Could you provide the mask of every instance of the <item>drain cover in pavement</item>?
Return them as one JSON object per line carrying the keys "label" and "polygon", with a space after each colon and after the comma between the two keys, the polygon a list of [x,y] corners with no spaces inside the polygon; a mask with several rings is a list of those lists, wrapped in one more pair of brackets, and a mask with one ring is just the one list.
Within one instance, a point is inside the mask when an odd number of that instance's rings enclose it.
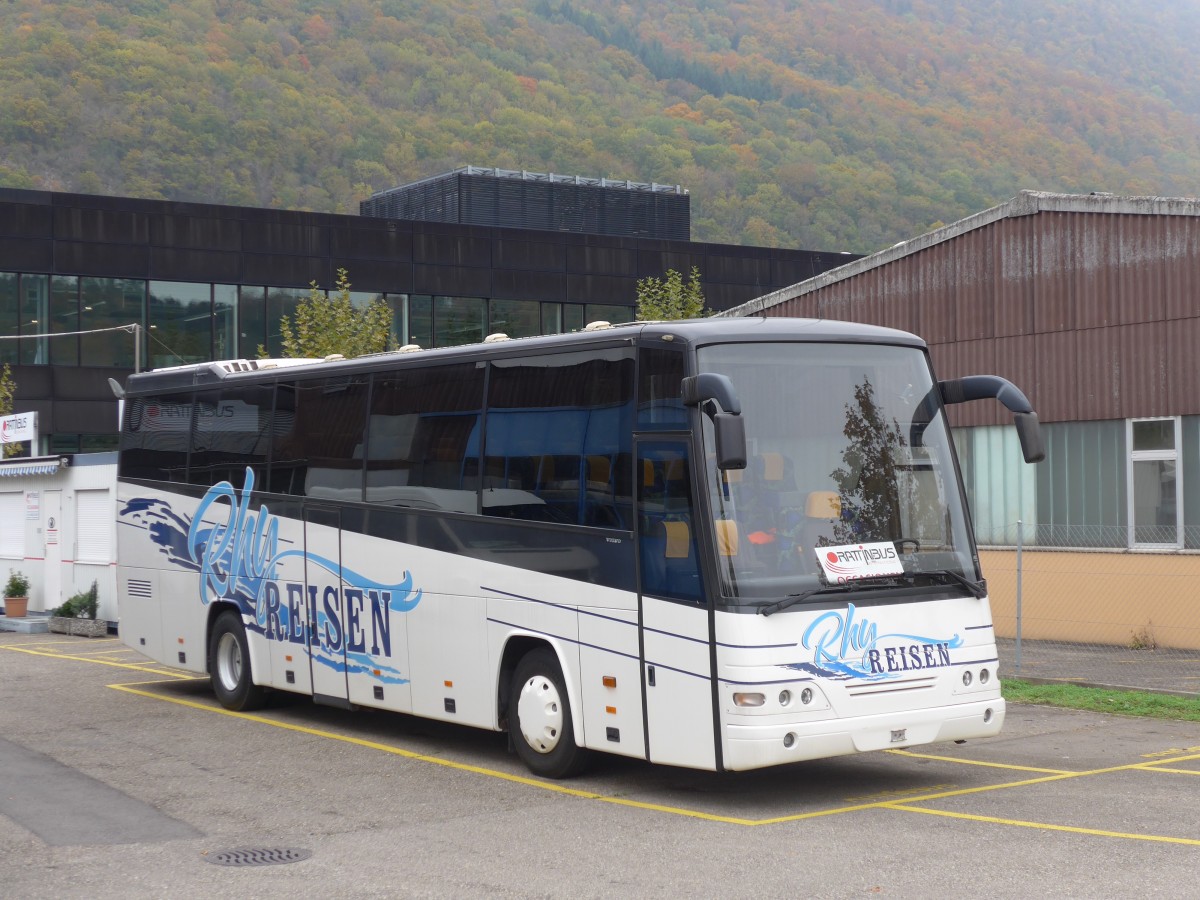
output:
{"label": "drain cover in pavement", "polygon": [[293,848],[246,848],[219,852],[205,857],[209,862],[219,865],[241,867],[283,864],[301,861],[308,858],[312,855],[310,850]]}

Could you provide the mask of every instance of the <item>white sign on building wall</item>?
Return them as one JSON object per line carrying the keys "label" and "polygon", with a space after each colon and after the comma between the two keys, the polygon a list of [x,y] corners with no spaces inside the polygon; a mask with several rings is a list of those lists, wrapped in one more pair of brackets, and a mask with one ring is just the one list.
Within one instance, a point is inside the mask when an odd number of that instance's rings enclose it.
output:
{"label": "white sign on building wall", "polygon": [[32,447],[36,446],[37,436],[37,412],[26,412],[11,415],[0,418],[0,443],[4,444],[30,442]]}

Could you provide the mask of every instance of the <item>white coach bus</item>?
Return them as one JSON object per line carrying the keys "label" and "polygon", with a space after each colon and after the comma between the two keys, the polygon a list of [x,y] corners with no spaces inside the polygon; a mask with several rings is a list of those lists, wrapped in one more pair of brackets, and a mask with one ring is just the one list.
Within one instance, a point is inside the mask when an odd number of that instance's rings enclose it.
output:
{"label": "white coach bus", "polygon": [[936,382],[923,340],[907,333],[832,320],[726,319],[590,327],[581,333],[344,359],[213,362],[132,375],[125,387],[118,502],[120,634],[125,643],[157,661],[210,676],[218,701],[234,711],[259,707],[271,690],[305,693],[328,705],[372,707],[503,731],[532,772],[555,779],[577,773],[592,750],[709,770],[742,770],[840,754],[994,735],[1004,720],[993,627],[944,405],[994,396],[1013,411],[1027,461],[1042,456],[1036,415],[1019,389],[995,375]]}

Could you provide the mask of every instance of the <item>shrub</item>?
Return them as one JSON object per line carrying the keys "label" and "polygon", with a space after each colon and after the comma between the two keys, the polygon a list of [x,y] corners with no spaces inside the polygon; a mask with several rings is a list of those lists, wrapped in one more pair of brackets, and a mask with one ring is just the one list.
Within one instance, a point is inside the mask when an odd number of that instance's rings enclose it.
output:
{"label": "shrub", "polygon": [[94,580],[90,588],[86,591],[79,592],[75,594],[56,609],[52,611],[52,615],[58,617],[96,619],[98,607],[98,582]]}
{"label": "shrub", "polygon": [[4,595],[6,598],[29,597],[30,579],[22,573],[14,569],[10,569],[10,574],[4,590]]}

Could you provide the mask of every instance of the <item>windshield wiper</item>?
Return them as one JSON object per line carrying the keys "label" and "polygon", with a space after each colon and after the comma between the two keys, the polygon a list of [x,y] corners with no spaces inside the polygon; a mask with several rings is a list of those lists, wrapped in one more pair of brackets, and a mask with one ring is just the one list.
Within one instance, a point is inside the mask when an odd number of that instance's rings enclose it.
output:
{"label": "windshield wiper", "polygon": [[795,594],[789,595],[783,599],[762,607],[758,611],[760,615],[768,616],[816,596],[849,592],[865,587],[879,587],[894,586],[900,581],[910,586],[914,584],[916,577],[922,576],[963,587],[974,597],[981,599],[987,595],[986,581],[975,582],[952,570],[941,569],[859,579],[836,585],[825,585]]}
{"label": "windshield wiper", "polygon": [[829,585],[824,585],[794,594],[789,595],[781,600],[762,607],[757,611],[760,615],[767,616],[790,607],[813,597],[817,596],[850,592],[866,587],[883,586],[893,586],[904,576],[893,576],[889,575],[858,579],[841,584]]}
{"label": "windshield wiper", "polygon": [[987,594],[986,579],[978,582],[972,581],[961,574],[952,570],[941,569],[939,570],[920,570],[910,573],[906,577],[911,579],[915,576],[924,576],[936,579],[940,579],[945,583],[952,583],[963,587],[975,597],[982,600]]}

